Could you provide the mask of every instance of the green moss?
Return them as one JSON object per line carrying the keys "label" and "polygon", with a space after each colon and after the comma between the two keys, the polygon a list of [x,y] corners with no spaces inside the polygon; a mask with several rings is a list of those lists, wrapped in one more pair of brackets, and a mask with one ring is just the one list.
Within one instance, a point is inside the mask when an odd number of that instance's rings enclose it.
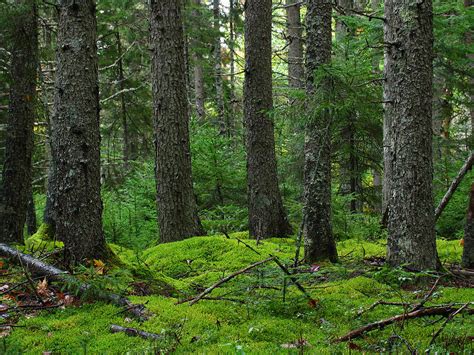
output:
{"label": "green moss", "polygon": [[[274,264],[263,265],[253,272],[242,275],[214,290],[211,295],[243,300],[245,304],[227,301],[202,300],[194,305],[176,303],[176,301],[198,293],[222,277],[251,263],[263,259],[270,253],[289,261],[294,255],[294,239],[269,239],[257,246],[254,240],[245,240],[262,254],[256,254],[235,240],[219,236],[191,238],[180,242],[159,245],[138,253],[115,245],[109,245],[128,268],[140,271],[176,289],[171,297],[157,295],[130,297],[135,303],[145,303],[154,314],[151,319],[141,324],[135,321],[129,322],[119,308],[101,303],[86,304],[79,308],[68,308],[38,315],[29,319],[23,319],[6,340],[4,353],[24,352],[33,354],[48,351],[60,353],[122,353],[126,351],[137,353],[153,352],[158,348],[165,352],[190,353],[298,353],[297,349],[290,350],[285,347],[303,338],[310,344],[305,350],[311,353],[341,353],[349,351],[346,343],[334,344],[330,340],[359,326],[401,313],[404,308],[395,306],[380,306],[357,317],[357,311],[367,308],[379,299],[397,302],[417,302],[428,288],[404,290],[393,286],[385,274],[364,270],[361,257],[384,256],[385,243],[347,240],[338,244],[340,255],[351,255],[351,260],[334,265],[323,263],[319,272],[299,275],[314,299],[319,300],[316,308],[309,307],[305,297],[293,286],[288,285],[283,302],[283,274]],[[377,330],[354,342],[365,351],[406,351],[406,346],[399,341],[390,346],[388,340],[395,332],[421,351],[426,350],[432,335],[440,325],[431,318],[390,326],[381,331]],[[470,342],[466,340],[474,325],[471,318],[460,316],[450,322],[433,348],[442,352],[469,350]],[[108,329],[112,323],[170,335],[165,340],[155,344],[139,338],[132,338],[122,334],[111,334]],[[445,287],[436,291],[430,304],[468,302],[474,298],[474,290]],[[458,260],[460,251],[455,242],[439,241],[440,256],[450,260]],[[252,288],[256,285],[264,285],[272,288]],[[181,341],[176,343],[176,333]],[[241,239],[246,235],[238,234]]]}
{"label": "green moss", "polygon": [[35,250],[50,251],[58,248],[62,248],[64,245],[62,242],[53,240],[53,230],[51,226],[45,223],[44,223],[38,228],[37,232],[30,237],[25,240],[25,246],[27,251]]}

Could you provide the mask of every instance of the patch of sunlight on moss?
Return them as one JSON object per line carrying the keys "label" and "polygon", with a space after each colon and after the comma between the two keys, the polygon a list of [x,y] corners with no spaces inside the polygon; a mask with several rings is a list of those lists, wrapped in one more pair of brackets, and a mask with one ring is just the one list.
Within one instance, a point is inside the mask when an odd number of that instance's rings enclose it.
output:
{"label": "patch of sunlight on moss", "polygon": [[51,226],[45,223],[44,223],[38,228],[37,232],[30,237],[25,240],[25,251],[35,251],[39,250],[44,251],[52,251],[55,249],[64,247],[63,243],[59,241],[54,241],[51,239],[52,231]]}
{"label": "patch of sunlight on moss", "polygon": [[455,263],[459,263],[461,259],[463,248],[460,244],[460,240],[452,240],[438,239],[437,244],[438,254],[441,262]]}

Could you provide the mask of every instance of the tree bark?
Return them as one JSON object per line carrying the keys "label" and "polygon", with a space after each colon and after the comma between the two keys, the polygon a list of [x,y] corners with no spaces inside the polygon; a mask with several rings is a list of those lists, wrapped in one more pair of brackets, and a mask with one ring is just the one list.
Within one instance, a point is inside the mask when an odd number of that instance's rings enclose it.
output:
{"label": "tree bark", "polygon": [[303,27],[301,22],[300,11],[301,5],[295,0],[286,0],[287,30],[288,52],[288,83],[291,88],[299,89],[303,89],[305,85],[305,76],[303,58]]}
{"label": "tree bark", "polygon": [[462,259],[462,266],[465,268],[474,269],[474,184],[472,184],[471,187],[469,203],[468,207],[464,238],[464,245]]}
{"label": "tree bark", "polygon": [[30,236],[36,233],[37,229],[36,209],[35,206],[34,196],[32,183],[30,182],[28,190],[28,194],[27,213],[26,220],[27,234]]}
{"label": "tree bark", "polygon": [[385,0],[385,11],[384,40],[386,44],[385,59],[384,105],[385,113],[385,178],[389,185],[388,208],[388,237],[387,262],[392,266],[407,265],[417,270],[438,269],[440,265],[436,249],[432,180],[433,176],[432,149],[432,75],[433,41],[432,0],[416,3],[410,0]]}
{"label": "tree bark", "polygon": [[272,0],[248,0],[246,4],[245,27],[245,57],[246,61],[244,91],[244,112],[246,131],[249,219],[249,227],[250,235],[259,239],[264,238],[285,236],[291,233],[291,227],[287,219],[278,185],[276,154],[275,153],[274,124],[269,114],[273,104],[272,96],[271,39],[272,13]]}
{"label": "tree bark", "polygon": [[161,242],[169,242],[181,240],[188,237],[205,234],[196,211],[197,207],[193,191],[189,134],[189,121],[186,88],[184,49],[184,39],[181,1],[165,0],[150,0],[151,43],[152,47],[152,74],[153,112],[156,152],[156,164],[155,168],[157,191],[158,223]]}
{"label": "tree bark", "polygon": [[33,147],[33,126],[35,117],[36,91],[36,84],[38,65],[38,38],[36,2],[32,0],[17,0],[15,6],[24,6],[22,12],[14,22],[14,27],[12,31],[13,46],[11,50],[11,77],[12,81],[10,89],[9,106],[5,151],[5,159],[3,169],[0,202],[0,241],[8,243],[17,242],[22,244],[24,226],[27,214],[28,198],[31,182],[31,163]]}
{"label": "tree bark", "polygon": [[102,227],[102,203],[100,193],[100,147],[99,114],[98,63],[96,41],[96,33],[95,0],[62,0],[58,6],[59,16],[56,53],[57,69],[55,84],[55,90],[52,139],[52,151],[54,174],[54,214],[57,238],[65,243],[64,256],[66,261],[71,264],[76,264],[88,259],[106,258],[108,254]]}
{"label": "tree bark", "polygon": [[[305,143],[304,189],[303,232],[305,251],[305,261],[310,262],[326,259],[337,261],[337,250],[332,231],[331,214],[331,134],[332,118],[328,111],[322,111],[318,116],[312,115],[306,126]],[[317,90],[322,91],[327,99],[330,95],[331,83],[329,78],[325,78],[319,83],[315,82],[314,72],[323,65],[329,64],[331,60],[332,38],[331,22],[332,18],[332,5],[330,0],[309,0],[306,18],[307,40],[306,65],[307,81],[308,109],[310,114],[313,108],[310,100]]]}

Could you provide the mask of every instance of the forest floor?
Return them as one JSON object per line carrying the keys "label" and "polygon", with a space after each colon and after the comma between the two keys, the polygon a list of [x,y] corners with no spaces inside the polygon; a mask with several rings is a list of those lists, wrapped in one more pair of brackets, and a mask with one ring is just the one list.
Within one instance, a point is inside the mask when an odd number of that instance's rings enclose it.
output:
{"label": "forest floor", "polygon": [[[408,352],[432,350],[445,352],[470,353],[474,350],[474,318],[461,312],[451,317],[433,316],[402,321],[365,333],[361,338],[336,343],[335,339],[358,327],[406,312],[429,295],[423,307],[447,304],[460,306],[474,300],[473,281],[453,274],[416,273],[384,267],[385,241],[346,240],[338,243],[340,262],[336,264],[323,263],[290,270],[313,300],[309,300],[272,259],[224,283],[194,305],[182,301],[191,299],[227,275],[272,255],[290,267],[295,253],[295,239],[269,239],[258,244],[248,239],[247,233],[234,233],[228,238],[221,236],[196,237],[180,242],[159,245],[139,252],[111,245],[120,260],[115,267],[96,260],[87,268],[81,268],[79,277],[92,285],[90,297],[80,300],[74,294],[44,280],[25,279],[24,271],[5,260],[1,261],[0,288],[1,353],[140,353],[172,352],[223,353],[279,353],[378,352],[385,351]],[[135,303],[143,303],[152,316],[143,323],[130,317],[119,307],[94,300],[93,293],[110,291],[124,293]],[[462,250],[459,241],[438,240],[440,259],[446,267],[459,262]],[[111,333],[111,324],[160,334],[159,340],[152,341],[122,333]],[[401,304],[370,307],[379,300]],[[31,240],[26,246],[43,245],[50,247],[49,243]],[[439,329],[443,329],[434,340],[433,336]],[[49,253],[49,261],[53,262],[54,254]]]}

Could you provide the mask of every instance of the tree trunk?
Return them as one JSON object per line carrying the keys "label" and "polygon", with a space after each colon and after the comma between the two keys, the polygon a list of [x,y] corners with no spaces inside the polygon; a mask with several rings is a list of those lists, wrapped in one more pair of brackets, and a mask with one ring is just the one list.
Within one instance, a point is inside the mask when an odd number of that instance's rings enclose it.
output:
{"label": "tree trunk", "polygon": [[[331,128],[332,118],[327,110],[317,116],[310,119],[306,126],[305,150],[304,185],[303,235],[305,248],[305,261],[310,262],[326,259],[337,261],[337,253],[336,246],[332,231],[331,216]],[[325,78],[319,84],[314,81],[314,72],[323,65],[330,63],[331,59],[332,37],[331,23],[332,19],[332,5],[330,0],[309,0],[306,18],[307,40],[306,62],[308,109],[311,114],[312,109],[311,100],[317,90],[322,91],[327,99],[330,95],[331,87],[330,78]]]}
{"label": "tree trunk", "polygon": [[12,33],[13,45],[11,51],[11,77],[12,81],[10,89],[9,110],[5,150],[5,157],[0,195],[0,241],[8,243],[15,242],[22,243],[24,226],[27,213],[28,197],[31,184],[31,164],[33,145],[33,126],[35,117],[36,91],[36,84],[38,65],[38,39],[36,2],[32,0],[17,0],[15,6],[24,6],[22,12],[14,22]]}
{"label": "tree trunk", "polygon": [[385,55],[384,91],[385,127],[386,131],[385,142],[385,177],[389,187],[387,219],[388,225],[388,238],[387,261],[392,266],[407,265],[418,270],[440,268],[436,248],[432,183],[433,175],[432,150],[432,69],[433,47],[432,1],[428,0],[418,3],[408,0],[385,0],[385,11],[384,40],[387,45]]}
{"label": "tree trunk", "polygon": [[303,28],[300,15],[300,5],[297,0],[286,0],[287,29],[288,51],[288,83],[291,88],[300,89],[304,88],[305,78],[303,59]]}
{"label": "tree trunk", "polygon": [[291,227],[286,217],[278,184],[274,134],[274,124],[269,114],[273,104],[272,96],[271,39],[272,13],[272,0],[247,0],[246,5],[245,28],[245,57],[246,61],[244,91],[244,112],[246,133],[248,188],[249,220],[250,235],[259,239],[264,238],[285,236],[291,233]]}
{"label": "tree trunk", "polygon": [[230,118],[228,122],[230,131],[229,135],[234,135],[235,131],[235,118],[237,114],[238,110],[238,101],[236,93],[235,56],[235,48],[236,38],[235,25],[236,13],[235,4],[236,0],[229,0],[229,40],[230,79],[230,105],[231,113]]}
{"label": "tree trunk", "polygon": [[213,0],[214,29],[216,36],[214,47],[214,68],[215,84],[215,88],[217,111],[217,121],[221,134],[223,135],[227,134],[227,125],[225,119],[224,94],[223,88],[222,65],[221,47],[220,24],[220,0]]}
{"label": "tree trunk", "polygon": [[121,112],[122,118],[123,140],[123,156],[124,168],[127,172],[129,168],[129,162],[131,158],[130,135],[129,125],[128,121],[127,112],[127,107],[126,103],[124,89],[125,91],[125,81],[123,68],[122,47],[120,33],[117,29],[116,36],[117,45],[118,65],[118,73],[119,87],[122,92],[120,95]]}
{"label": "tree trunk", "polygon": [[[202,62],[202,56],[195,50],[192,56],[194,68],[194,85],[195,103],[197,116],[200,120],[204,120],[205,116],[205,112],[204,103],[205,99],[204,84],[204,78]],[[194,0],[194,7],[201,7],[201,0]],[[197,18],[200,14],[197,9],[193,11],[193,16]],[[196,43],[194,44],[197,46],[200,44]]]}
{"label": "tree trunk", "polygon": [[[471,126],[470,139],[470,145],[471,149],[474,149],[474,95],[472,92],[472,88],[474,85],[474,77],[471,76],[469,79],[469,82],[471,86],[471,93],[469,97],[468,109],[470,114],[470,122]],[[473,31],[472,27],[465,33],[465,42],[467,47],[471,47],[473,40],[473,35],[474,31]],[[467,56],[470,62],[472,68],[474,65],[474,53],[468,52]],[[464,0],[464,8],[470,8],[473,4],[473,0]]]}
{"label": "tree trunk", "polygon": [[465,229],[464,240],[464,246],[462,258],[462,266],[470,269],[474,269],[474,184],[472,184],[471,187],[469,203],[467,213],[467,217]]}
{"label": "tree trunk", "polygon": [[57,69],[55,87],[52,141],[52,151],[54,174],[54,214],[57,238],[64,242],[65,260],[71,264],[76,264],[88,259],[106,258],[107,252],[102,226],[102,203],[100,193],[100,146],[99,113],[98,62],[96,43],[95,0],[62,0],[58,6],[59,16],[56,53]]}
{"label": "tree trunk", "polygon": [[37,225],[36,212],[34,197],[33,190],[34,189],[30,181],[28,192],[28,196],[27,213],[26,220],[27,234],[30,236],[36,233],[37,229]]}
{"label": "tree trunk", "polygon": [[191,158],[189,136],[189,121],[186,88],[184,49],[184,40],[181,1],[165,0],[150,0],[150,9],[151,38],[152,52],[152,74],[153,112],[156,152],[156,164],[155,168],[157,191],[158,222],[161,242],[169,242],[181,240],[188,237],[204,234],[197,212],[197,208],[193,190],[191,167]]}

